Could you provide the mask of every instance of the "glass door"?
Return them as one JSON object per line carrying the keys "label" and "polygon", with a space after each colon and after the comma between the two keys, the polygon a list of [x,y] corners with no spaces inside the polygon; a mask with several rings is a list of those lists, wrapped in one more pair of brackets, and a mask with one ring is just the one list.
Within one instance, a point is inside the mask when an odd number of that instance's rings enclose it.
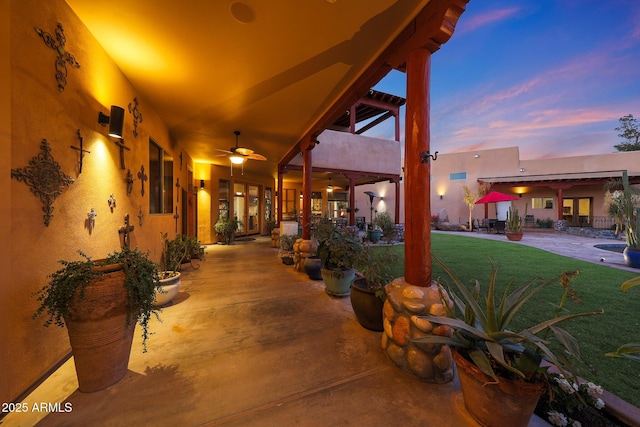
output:
{"label": "glass door", "polygon": [[256,185],[248,185],[248,226],[247,231],[250,233],[255,233],[259,232],[259,225],[260,221],[259,212],[259,187]]}
{"label": "glass door", "polygon": [[234,195],[233,199],[234,207],[233,211],[234,213],[234,218],[240,222],[238,230],[238,233],[242,234],[245,233],[246,228],[246,217],[245,188],[245,184],[241,183],[233,183]]}

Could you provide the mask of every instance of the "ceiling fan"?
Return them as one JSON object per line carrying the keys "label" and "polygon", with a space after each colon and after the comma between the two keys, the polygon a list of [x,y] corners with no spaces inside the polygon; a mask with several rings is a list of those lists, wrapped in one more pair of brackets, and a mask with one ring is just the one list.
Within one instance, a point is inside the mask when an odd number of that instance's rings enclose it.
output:
{"label": "ceiling fan", "polygon": [[235,146],[230,148],[229,150],[215,149],[230,154],[229,158],[232,164],[243,164],[246,159],[265,161],[267,158],[260,154],[256,153],[252,150],[248,148],[244,147],[240,147],[238,144],[238,139],[241,133],[241,132],[237,130],[233,132],[235,133],[236,139]]}

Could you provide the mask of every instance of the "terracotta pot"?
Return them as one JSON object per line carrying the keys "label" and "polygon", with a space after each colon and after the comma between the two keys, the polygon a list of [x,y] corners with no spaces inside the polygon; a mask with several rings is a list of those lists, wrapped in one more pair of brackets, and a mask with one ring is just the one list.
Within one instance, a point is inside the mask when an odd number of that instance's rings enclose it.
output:
{"label": "terracotta pot", "polygon": [[522,239],[523,235],[523,233],[521,232],[506,232],[505,234],[510,241],[519,241]]}
{"label": "terracotta pot", "polygon": [[363,277],[355,278],[351,283],[351,292],[350,294],[351,304],[358,321],[364,328],[375,331],[383,331],[383,300],[376,295],[374,290],[368,289],[367,280]]}
{"label": "terracotta pot", "polygon": [[132,319],[130,324],[126,326],[127,306],[127,292],[124,286],[125,275],[120,264],[102,268],[106,273],[91,280],[84,291],[84,298],[80,300],[80,291],[77,290],[69,310],[69,315],[64,317],[72,349],[80,392],[92,392],[101,390],[117,382],[126,375],[136,320]]}
{"label": "terracotta pot", "polygon": [[466,409],[473,418],[485,427],[527,427],[537,403],[545,388],[544,383],[530,383],[502,378],[496,383],[456,351],[452,350],[453,357],[456,363],[458,375]]}

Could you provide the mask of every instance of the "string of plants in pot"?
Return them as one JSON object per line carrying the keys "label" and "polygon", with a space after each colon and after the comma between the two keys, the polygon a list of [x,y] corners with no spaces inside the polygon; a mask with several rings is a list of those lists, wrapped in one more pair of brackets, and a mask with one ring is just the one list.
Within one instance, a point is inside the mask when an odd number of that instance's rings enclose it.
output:
{"label": "string of plants in pot", "polygon": [[155,293],[158,286],[158,265],[149,259],[148,254],[135,249],[124,248],[120,251],[109,254],[106,259],[95,261],[79,250],[79,254],[85,259],[78,261],[60,261],[63,267],[49,276],[49,282],[35,294],[41,305],[33,315],[34,319],[41,315],[47,316],[44,326],[56,325],[67,328],[72,349],[80,391],[91,392],[101,390],[119,381],[126,374],[136,322],[141,326],[143,351],[147,351],[146,343],[149,336],[149,322],[153,316],[159,320],[159,311],[155,306]]}
{"label": "string of plants in pot", "polygon": [[[450,345],[455,360],[465,406],[471,416],[484,426],[527,426],[539,399],[549,384],[548,366],[555,365],[565,377],[576,378],[569,356],[581,361],[577,340],[558,324],[574,318],[602,314],[603,311],[560,315],[564,302],[571,296],[570,281],[578,272],[566,272],[547,280],[535,277],[512,290],[513,280],[508,283],[502,295],[497,295],[496,282],[499,267],[491,262],[491,275],[486,293],[482,294],[478,280],[470,290],[455,273],[435,257],[453,283],[448,292],[440,293],[447,316],[419,316],[422,320],[449,328],[446,333],[415,338],[415,342]],[[526,302],[544,288],[557,283],[561,285],[563,290],[559,304],[552,318],[514,332],[509,329],[509,325]]]}

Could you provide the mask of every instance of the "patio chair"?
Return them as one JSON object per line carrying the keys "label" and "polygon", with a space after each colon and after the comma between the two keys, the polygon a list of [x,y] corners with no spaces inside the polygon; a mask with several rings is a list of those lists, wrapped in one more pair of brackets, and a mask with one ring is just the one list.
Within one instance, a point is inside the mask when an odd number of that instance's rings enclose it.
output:
{"label": "patio chair", "polygon": [[506,221],[503,221],[499,220],[495,222],[495,232],[499,234],[502,234],[506,231],[505,230]]}

